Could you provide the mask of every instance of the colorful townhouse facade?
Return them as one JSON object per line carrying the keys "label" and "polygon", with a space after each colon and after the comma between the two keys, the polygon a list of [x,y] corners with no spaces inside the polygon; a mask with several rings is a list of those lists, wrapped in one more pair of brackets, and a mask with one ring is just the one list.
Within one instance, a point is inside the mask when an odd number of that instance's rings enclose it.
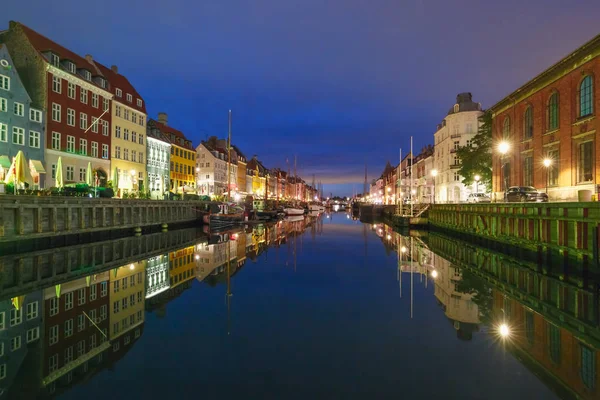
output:
{"label": "colorful townhouse facade", "polygon": [[5,179],[14,158],[21,150],[29,164],[29,168],[32,181],[27,183],[36,188],[44,187],[46,171],[44,165],[45,125],[44,114],[42,110],[33,106],[31,98],[21,80],[6,44],[0,44],[0,181]]}
{"label": "colorful townhouse facade", "polygon": [[109,337],[111,341],[143,324],[144,320],[145,293],[146,273],[146,259],[141,261],[115,268],[110,271],[110,281],[109,294],[110,314]]}
{"label": "colorful townhouse facade", "polygon": [[151,199],[160,199],[164,198],[165,193],[169,191],[171,186],[170,181],[171,143],[155,124],[148,123],[146,131],[146,167],[148,186]]}

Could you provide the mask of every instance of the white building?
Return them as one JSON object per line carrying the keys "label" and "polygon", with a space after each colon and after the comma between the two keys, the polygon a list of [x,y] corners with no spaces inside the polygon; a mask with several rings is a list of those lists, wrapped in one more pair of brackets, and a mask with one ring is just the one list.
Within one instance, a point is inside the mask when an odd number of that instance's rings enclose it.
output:
{"label": "white building", "polygon": [[434,168],[434,162],[433,149],[430,147],[425,149],[414,159],[413,172],[415,176],[415,181],[414,183],[416,192],[415,203],[431,203],[433,199],[434,187],[433,180],[434,178],[432,172]]}
{"label": "white building", "polygon": [[[219,196],[227,193],[227,185],[229,180],[227,170],[228,163],[226,145],[225,140],[217,140],[216,137],[211,137],[205,142],[203,141],[196,149],[197,156],[196,163],[196,182],[199,195],[215,195]],[[230,163],[230,170],[231,175],[230,180],[232,187],[232,193],[236,186],[237,178],[237,163]]]}
{"label": "white building", "polygon": [[458,171],[460,164],[456,151],[459,147],[469,145],[478,130],[479,124],[479,117],[483,114],[480,103],[473,102],[471,93],[462,93],[457,96],[456,104],[449,111],[445,119],[437,126],[437,130],[434,135],[435,141],[435,154],[434,167],[437,172],[435,180],[435,202],[450,203],[466,201],[467,196],[475,189],[464,185]]}
{"label": "white building", "polygon": [[146,271],[146,299],[150,298],[169,289],[170,288],[169,271],[169,255],[168,253],[152,257],[147,260]]}
{"label": "white building", "polygon": [[163,135],[159,131],[147,129],[147,133],[146,166],[148,178],[148,188],[153,199],[162,199],[165,192],[169,190],[170,186],[170,163],[171,145]]}

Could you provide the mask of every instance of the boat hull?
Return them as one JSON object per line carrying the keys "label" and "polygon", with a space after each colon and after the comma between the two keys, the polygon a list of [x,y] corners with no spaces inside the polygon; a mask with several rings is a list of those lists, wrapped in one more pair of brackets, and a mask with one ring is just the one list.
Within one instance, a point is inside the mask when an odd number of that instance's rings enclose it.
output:
{"label": "boat hull", "polygon": [[286,215],[291,216],[299,216],[304,215],[305,210],[304,209],[290,208],[284,208],[284,211]]}

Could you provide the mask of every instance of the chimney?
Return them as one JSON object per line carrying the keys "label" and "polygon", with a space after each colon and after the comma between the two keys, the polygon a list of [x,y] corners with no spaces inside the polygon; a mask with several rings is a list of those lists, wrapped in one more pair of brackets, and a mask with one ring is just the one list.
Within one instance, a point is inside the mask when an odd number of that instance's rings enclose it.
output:
{"label": "chimney", "polygon": [[86,53],[85,58],[89,63],[93,63],[93,59],[92,55],[88,54],[87,55]]}
{"label": "chimney", "polygon": [[118,74],[118,67],[116,65],[112,65],[111,68],[112,71],[116,74]]}
{"label": "chimney", "polygon": [[168,117],[167,113],[161,112],[159,112],[158,115],[158,122],[163,124],[166,126],[168,121]]}

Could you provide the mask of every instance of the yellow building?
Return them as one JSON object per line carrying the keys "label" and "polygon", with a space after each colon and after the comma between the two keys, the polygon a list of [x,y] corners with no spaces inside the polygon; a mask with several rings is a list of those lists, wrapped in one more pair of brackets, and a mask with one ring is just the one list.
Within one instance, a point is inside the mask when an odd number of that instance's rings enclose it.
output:
{"label": "yellow building", "polygon": [[183,133],[167,125],[168,121],[168,117],[166,113],[158,113],[158,122],[151,119],[148,123],[149,127],[159,130],[171,143],[170,172],[171,190],[180,193],[184,191],[195,191],[196,186],[195,181],[196,153],[191,141],[186,138]]}
{"label": "yellow building", "polygon": [[[111,171],[108,179],[114,179],[116,169],[119,182],[113,182],[113,187],[120,189],[115,191],[117,196],[136,191],[147,191],[146,164],[146,115],[145,102],[130,83],[123,75],[119,74],[116,66],[112,66],[110,69],[96,62],[97,66],[109,82],[110,90],[114,96],[111,107],[112,121],[112,126],[110,130],[111,140]],[[91,98],[92,106],[98,103],[98,99]],[[104,126],[97,129],[104,134]]]}
{"label": "yellow building", "polygon": [[169,253],[169,270],[170,288],[174,288],[182,283],[192,279],[195,277],[194,245],[189,247],[185,248]]}
{"label": "yellow building", "polygon": [[233,144],[231,148],[232,154],[232,160],[234,157],[237,161],[237,176],[236,180],[237,188],[237,192],[244,194],[247,194],[247,184],[246,180],[247,174],[247,160],[244,154],[240,151],[238,147]]}
{"label": "yellow building", "polygon": [[140,325],[144,322],[146,259],[138,262],[115,268],[110,271],[109,294],[110,298],[109,303],[110,322],[109,327],[109,339],[113,340],[128,331]]}
{"label": "yellow building", "polygon": [[252,193],[255,197],[259,198],[264,199],[265,195],[265,188],[266,180],[265,176],[266,170],[258,160],[255,155],[246,165],[247,175],[252,177]]}

